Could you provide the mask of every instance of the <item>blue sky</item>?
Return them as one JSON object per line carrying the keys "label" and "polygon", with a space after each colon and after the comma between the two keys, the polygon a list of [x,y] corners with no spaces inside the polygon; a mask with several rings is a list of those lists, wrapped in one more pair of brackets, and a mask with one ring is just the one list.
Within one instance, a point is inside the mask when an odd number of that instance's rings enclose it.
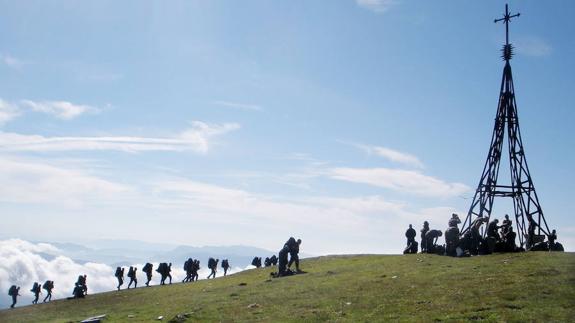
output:
{"label": "blue sky", "polygon": [[[505,2],[366,0],[314,1],[246,1],[0,1],[0,212],[3,216],[0,237],[60,241],[118,238],[203,245],[247,244],[275,250],[291,235],[302,237],[307,253],[400,252],[404,243],[403,233],[410,222],[419,228],[424,219],[443,231],[452,212],[466,214],[489,148],[503,64],[499,51],[504,41],[504,25],[492,23],[503,14]],[[571,212],[575,136],[572,132],[574,87],[575,23],[570,15],[575,6],[571,1],[510,1],[510,9],[522,15],[511,23],[510,37],[517,50],[512,62],[521,128],[530,170],[549,225],[558,229],[559,239],[570,251],[575,243],[575,228]],[[508,201],[496,200],[495,217],[512,212]],[[501,171],[501,181],[508,180],[508,173]]]}

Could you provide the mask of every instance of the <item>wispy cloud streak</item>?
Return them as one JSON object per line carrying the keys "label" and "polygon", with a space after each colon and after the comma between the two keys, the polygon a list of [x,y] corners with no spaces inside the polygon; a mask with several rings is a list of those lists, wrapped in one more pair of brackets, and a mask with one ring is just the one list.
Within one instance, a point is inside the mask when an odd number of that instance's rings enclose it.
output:
{"label": "wispy cloud streak", "polygon": [[47,137],[39,135],[25,135],[13,133],[0,132],[0,150],[9,151],[47,152],[52,151],[69,151],[110,150],[128,152],[167,151],[184,151],[188,150],[203,154],[207,153],[212,143],[213,138],[241,128],[237,123],[211,124],[198,121],[193,121],[192,127],[175,136],[162,138],[154,137],[122,136],[78,137]]}
{"label": "wispy cloud streak", "polygon": [[332,168],[330,176],[334,179],[377,186],[397,191],[426,196],[445,197],[450,197],[457,196],[464,193],[469,190],[469,187],[460,183],[449,183],[433,177],[422,174],[416,171],[385,168]]}
{"label": "wispy cloud streak", "polygon": [[263,109],[261,106],[253,104],[249,104],[241,103],[226,101],[213,101],[212,103],[219,106],[236,109],[242,110],[255,111],[262,111]]}
{"label": "wispy cloud streak", "polygon": [[359,6],[370,10],[377,13],[384,13],[388,11],[392,6],[396,4],[397,0],[356,0],[356,2]]}
{"label": "wispy cloud streak", "polygon": [[386,159],[393,162],[407,166],[410,166],[418,168],[424,168],[424,164],[415,156],[410,154],[384,147],[359,144],[353,144],[353,145],[371,155],[375,155]]}

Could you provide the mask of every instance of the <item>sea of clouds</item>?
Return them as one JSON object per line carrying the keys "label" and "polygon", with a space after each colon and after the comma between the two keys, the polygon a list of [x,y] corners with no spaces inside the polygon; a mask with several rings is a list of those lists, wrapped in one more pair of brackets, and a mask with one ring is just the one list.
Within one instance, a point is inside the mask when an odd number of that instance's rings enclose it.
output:
{"label": "sea of clouds", "polygon": [[[10,307],[11,297],[7,295],[11,285],[21,286],[17,306],[30,305],[33,299],[33,294],[30,290],[35,281],[42,284],[47,280],[53,280],[55,285],[52,299],[66,298],[72,296],[72,291],[79,275],[87,275],[88,294],[116,290],[117,280],[114,276],[115,268],[106,264],[90,262],[80,263],[62,254],[61,250],[49,243],[34,243],[19,239],[0,240],[0,308]],[[185,275],[183,268],[172,266],[173,283],[181,282]],[[141,270],[144,264],[134,264],[138,269],[138,286],[145,286],[145,275]],[[199,272],[200,279],[204,279],[210,273],[205,263]],[[158,285],[160,279],[159,275],[154,271],[151,285]],[[255,267],[249,266],[245,268],[230,268],[229,274]],[[129,279],[125,279],[122,289],[127,287]],[[42,292],[40,303],[45,295],[45,290]],[[154,270],[158,267],[158,263],[154,263]],[[220,269],[218,276],[222,274]]]}

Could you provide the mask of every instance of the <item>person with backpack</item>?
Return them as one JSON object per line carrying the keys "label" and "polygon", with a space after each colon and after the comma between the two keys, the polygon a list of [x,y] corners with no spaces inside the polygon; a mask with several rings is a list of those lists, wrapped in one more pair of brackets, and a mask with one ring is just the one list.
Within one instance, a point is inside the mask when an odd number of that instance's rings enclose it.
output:
{"label": "person with backpack", "polygon": [[149,287],[149,282],[151,281],[152,277],[153,265],[150,263],[146,263],[143,268],[142,271],[146,273],[147,280],[145,284],[146,284],[147,287]]}
{"label": "person with backpack", "polygon": [[47,294],[43,301],[44,303],[48,301],[48,302],[51,301],[52,294],[52,290],[54,287],[54,282],[50,280],[47,280],[43,285],[42,287],[45,291],[46,289]]}
{"label": "person with backpack", "polygon": [[274,256],[273,254],[271,258],[270,256],[270,260],[271,266],[276,266],[278,262],[278,259],[276,255],[274,253]]}
{"label": "person with backpack", "polygon": [[[300,273],[299,264],[299,247],[301,243],[301,239],[296,240],[291,236],[280,251],[279,254],[278,274],[277,272],[276,277],[280,277],[294,274],[289,268],[294,261],[296,265],[296,271]],[[290,259],[288,264],[288,255],[290,255]]]}
{"label": "person with backpack", "polygon": [[32,289],[29,291],[33,292],[33,293],[35,297],[33,301],[32,300],[32,304],[36,304],[38,303],[39,295],[41,292],[41,284],[37,283],[39,282],[34,282]]}
{"label": "person with backpack", "polygon": [[227,272],[230,267],[228,259],[223,259],[221,265],[224,270],[224,277],[226,276]]}
{"label": "person with backpack", "polygon": [[13,285],[9,288],[8,295],[12,297],[12,303],[10,307],[10,308],[14,308],[17,302],[17,297],[20,296],[19,292],[20,288],[19,286]]}
{"label": "person with backpack", "polygon": [[183,283],[192,281],[193,262],[193,260],[192,258],[188,258],[185,262],[183,268],[186,273],[186,275],[182,282]]}
{"label": "person with backpack", "polygon": [[218,266],[219,259],[215,259],[210,257],[208,261],[208,267],[211,271],[211,272],[207,278],[208,279],[210,279],[210,277],[216,278],[217,264]]}
{"label": "person with backpack", "polygon": [[128,274],[128,276],[130,279],[129,285],[128,286],[128,290],[131,286],[133,282],[134,284],[134,288],[137,288],[137,275],[136,277],[137,268],[135,267],[130,266]]}
{"label": "person with backpack", "polygon": [[251,263],[251,265],[255,266],[256,268],[260,268],[261,266],[261,257],[256,257],[258,256],[254,257]]}
{"label": "person with backpack", "polygon": [[200,261],[197,259],[193,261],[192,270],[192,281],[197,281],[199,277],[198,271],[200,270]]}
{"label": "person with backpack", "polygon": [[115,277],[117,278],[118,282],[117,290],[119,291],[120,290],[122,285],[123,285],[124,279],[124,268],[118,267],[116,268]]}
{"label": "person with backpack", "polygon": [[171,271],[172,263],[170,262],[167,267],[167,270],[166,275],[168,279],[169,277],[169,284],[172,284],[172,278]]}

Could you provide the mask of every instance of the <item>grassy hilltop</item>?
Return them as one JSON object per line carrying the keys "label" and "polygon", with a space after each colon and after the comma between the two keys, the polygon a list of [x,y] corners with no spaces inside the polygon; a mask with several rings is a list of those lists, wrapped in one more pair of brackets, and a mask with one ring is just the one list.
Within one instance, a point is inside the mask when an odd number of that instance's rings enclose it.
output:
{"label": "grassy hilltop", "polygon": [[0,322],[76,322],[91,316],[107,314],[106,322],[150,322],[163,315],[164,321],[183,322],[236,322],[271,322],[334,321],[359,322],[388,321],[466,321],[470,320],[536,322],[575,321],[575,253],[531,253],[505,254],[467,258],[454,258],[429,255],[384,256],[380,255],[330,256],[304,260],[301,267],[309,273],[280,279],[269,279],[270,268],[251,270],[213,280],[110,292],[92,295],[80,300],[59,300],[51,303],[0,311]]}

